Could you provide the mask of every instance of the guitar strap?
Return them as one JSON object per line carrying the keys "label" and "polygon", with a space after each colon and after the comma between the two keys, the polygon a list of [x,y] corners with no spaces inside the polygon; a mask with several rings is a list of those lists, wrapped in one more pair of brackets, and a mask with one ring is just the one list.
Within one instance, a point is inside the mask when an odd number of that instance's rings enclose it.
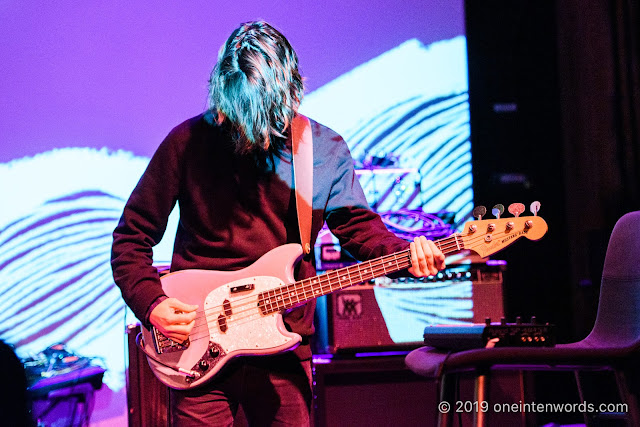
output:
{"label": "guitar strap", "polygon": [[313,150],[311,125],[309,119],[303,115],[297,114],[292,121],[291,127],[292,141],[292,150],[293,154],[292,159],[293,166],[297,213],[301,243],[305,254],[311,253],[311,234],[312,212],[313,188]]}

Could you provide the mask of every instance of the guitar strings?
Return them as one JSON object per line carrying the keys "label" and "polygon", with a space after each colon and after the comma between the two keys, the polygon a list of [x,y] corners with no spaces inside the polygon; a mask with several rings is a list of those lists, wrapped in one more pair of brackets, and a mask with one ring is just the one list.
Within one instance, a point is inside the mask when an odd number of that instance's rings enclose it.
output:
{"label": "guitar strings", "polygon": [[[377,269],[378,272],[385,269],[384,264],[388,264],[389,260],[393,258],[403,259],[409,254],[409,250],[405,250],[394,254],[384,256],[377,259],[363,262],[352,266],[344,267],[340,269],[330,271],[326,273],[301,280],[290,284],[286,284],[279,287],[263,291],[262,293],[271,291],[285,293],[284,288],[294,285],[302,286],[297,294],[304,293],[305,297],[304,302],[319,295],[312,293],[312,298],[306,298],[307,289],[313,290],[316,284],[320,283],[324,283],[321,288],[325,286],[327,281],[330,281],[336,278],[340,279],[336,276],[342,276],[344,272],[350,269],[362,270],[368,267],[372,269]],[[454,235],[438,241],[434,243],[439,243],[452,240],[456,241],[447,245],[443,245],[439,248],[446,253],[459,249],[465,249],[457,241]],[[253,296],[246,296],[248,297],[239,298],[234,301],[235,305],[242,305],[243,298],[249,298],[253,303]],[[206,311],[216,311],[223,310],[223,305],[218,305],[207,309]],[[356,280],[350,284],[355,284],[364,282],[370,279]],[[374,277],[379,277],[379,274],[368,274]],[[407,268],[404,266],[395,270],[397,271]],[[350,279],[354,274],[349,274]],[[361,271],[358,275],[362,276]],[[333,275],[337,277],[329,277]],[[399,261],[395,260],[396,264]]]}
{"label": "guitar strings", "polygon": [[[289,284],[283,285],[279,287],[263,291],[256,295],[250,295],[246,297],[240,298],[234,301],[234,311],[237,319],[241,314],[249,310],[253,311],[257,305],[255,302],[264,292],[275,292],[272,297],[276,297],[279,292],[281,299],[272,304],[284,304],[280,309],[295,307],[297,304],[304,303],[318,296],[324,295],[325,282],[328,282],[329,288],[329,292],[333,292],[333,288],[330,275],[339,276],[341,271],[350,269],[354,266],[349,266]],[[470,249],[480,240],[484,240],[484,234],[472,237],[460,235],[458,232],[452,235],[433,242],[445,253],[465,249]],[[408,251],[402,251],[397,253],[381,257],[377,259],[358,264],[359,267],[366,263],[370,264],[378,264],[375,268],[380,268],[380,265],[392,258],[405,257]],[[299,287],[302,283],[302,290],[298,290],[296,294],[298,301],[291,306],[292,299],[289,295],[289,303],[282,299],[282,295],[286,293],[285,288],[292,286]],[[217,312],[225,308],[220,305],[204,310],[196,316],[196,320],[204,316],[208,323],[207,317],[211,311]],[[321,284],[321,291],[309,298],[306,295],[307,286],[311,286],[311,291],[317,283]],[[367,280],[353,281],[346,286],[337,287],[338,289],[364,282]],[[304,292],[304,299],[300,300],[298,293]],[[470,247],[465,247],[465,238],[469,240]],[[246,305],[249,304],[249,308],[242,310],[237,309]],[[503,235],[507,233],[498,231],[496,235]],[[382,264],[383,274],[386,273]],[[380,273],[372,276],[379,277]],[[338,277],[338,283],[342,282]],[[235,320],[229,319],[229,323]],[[396,271],[407,267],[404,266]],[[348,278],[352,279],[350,273]],[[303,282],[309,282],[307,285]]]}
{"label": "guitar strings", "polygon": [[[283,309],[287,306],[293,307],[297,304],[306,302],[316,297],[306,298],[306,289],[310,286],[312,291],[317,282],[321,284],[321,295],[324,295],[325,288],[329,288],[331,293],[333,290],[333,280],[337,279],[337,284],[339,285],[341,281],[339,277],[341,270],[353,268],[350,266],[297,282],[238,299],[234,301],[234,309],[230,319],[225,316],[225,322],[228,328],[231,324],[238,326],[252,320],[250,317],[244,316],[244,312],[251,311],[253,315],[260,315],[260,312],[256,312],[257,303],[262,293],[271,291],[283,293],[285,287],[297,284],[303,284],[303,288],[305,296],[303,300],[298,299],[296,303],[291,305],[292,299],[290,296],[288,303],[282,299],[273,303],[275,305],[284,304]],[[206,322],[198,322],[201,326],[195,326],[191,334],[193,341],[204,338],[209,336],[208,320],[206,320],[207,312],[224,310],[224,306],[220,305],[205,310],[198,316],[199,320],[204,316]],[[397,253],[366,262],[364,263],[371,263],[375,266],[370,269],[377,272],[371,276],[376,277],[385,274],[385,268],[383,264],[391,258],[405,258],[409,251],[403,251]],[[440,245],[442,251],[448,252],[459,249],[465,249],[464,244],[460,246],[457,240],[458,235],[454,235],[434,243],[439,243],[448,242],[448,245]],[[202,336],[197,336],[201,329],[206,326],[206,335]],[[467,242],[471,244],[480,239],[474,237]],[[410,262],[400,267],[396,271],[410,266]],[[348,286],[358,283],[360,283],[366,280],[352,282]],[[341,289],[347,286],[337,286],[336,289]],[[455,240],[455,247],[451,244],[451,240]],[[318,280],[316,279],[326,276],[325,278]],[[299,295],[303,291],[298,291]],[[310,282],[305,285],[304,282]]]}
{"label": "guitar strings", "polygon": [[[306,289],[308,285],[313,290],[315,284],[321,283],[321,290],[319,294],[323,295],[328,282],[330,292],[333,292],[332,279],[338,279],[337,285],[340,285],[341,281],[339,277],[341,271],[351,269],[353,265],[299,281],[235,300],[234,307],[233,318],[224,317],[227,328],[231,324],[239,326],[253,320],[250,316],[261,315],[260,312],[256,312],[257,303],[263,293],[272,291],[284,294],[284,288],[294,285],[299,287],[301,283],[305,298],[302,304],[316,297],[306,298]],[[470,249],[480,240],[484,241],[484,235],[472,237],[455,234],[446,238],[434,242],[445,254],[460,249]],[[194,328],[191,333],[192,341],[206,338],[210,336],[206,311],[219,311],[224,306],[215,306],[202,311],[196,318],[202,326]],[[375,266],[370,269],[385,274],[386,270],[383,264],[393,257],[397,265],[399,259],[405,258],[409,251],[405,250],[394,254],[385,256],[358,264],[359,266],[366,263]],[[300,299],[291,306],[291,296],[288,304],[282,299],[274,304],[284,304],[283,309],[288,305],[292,308],[302,301]],[[346,286],[338,286],[335,290],[340,289],[365,281],[354,281]],[[206,334],[198,337],[199,329],[206,326]],[[458,241],[459,237],[468,237],[468,242],[462,241],[462,247]],[[496,232],[495,235],[499,237],[507,234],[504,232]],[[411,264],[400,266],[396,271],[406,268]],[[243,315],[248,311],[253,312],[249,316]],[[373,277],[378,277],[382,274],[376,273]],[[451,241],[455,241],[455,250]],[[465,243],[469,243],[469,247],[465,247]],[[238,308],[249,306],[243,310]],[[282,309],[278,309],[275,314]],[[204,322],[201,321],[204,316]]]}
{"label": "guitar strings", "polygon": [[[329,292],[333,292],[333,285],[332,280],[337,279],[337,285],[341,283],[340,274],[341,270],[347,270],[354,266],[342,268],[296,282],[292,284],[285,285],[256,294],[234,300],[234,310],[230,317],[224,317],[227,328],[233,325],[237,327],[252,320],[250,316],[261,315],[261,311],[256,311],[257,303],[263,293],[271,291],[285,293],[284,288],[292,285],[301,284],[303,289],[298,291],[296,296],[302,292],[306,295],[303,300],[298,299],[296,303],[291,305],[292,300],[291,296],[288,303],[281,299],[271,304],[284,304],[283,308],[290,304],[290,309],[299,303],[304,303],[316,297],[306,298],[308,286],[313,291],[315,285],[320,283],[320,295],[324,295],[325,288],[329,287]],[[195,322],[201,326],[196,325],[191,332],[192,341],[210,337],[207,316],[212,311],[224,311],[224,307],[220,305],[202,311],[195,319],[200,320],[204,317],[204,322]],[[455,234],[435,242],[442,251],[446,253],[460,249],[469,249],[462,240],[462,247],[458,241],[459,234]],[[375,266],[370,269],[378,272],[372,277],[378,277],[380,272],[384,274],[386,269],[383,264],[390,258],[405,258],[409,251],[402,251],[397,253],[359,264],[371,263]],[[480,240],[485,241],[483,236],[469,238],[467,242],[471,247]],[[366,281],[366,280],[351,282],[349,286]],[[198,335],[205,326],[206,328],[205,335]],[[400,267],[396,272],[410,265],[410,261],[406,266]],[[341,289],[348,286],[336,286],[336,290]],[[244,315],[248,311],[253,312],[248,316]],[[496,235],[505,234],[504,232],[497,232]],[[400,260],[396,259],[396,264]]]}
{"label": "guitar strings", "polygon": [[[289,301],[281,299],[272,304],[277,305],[292,306],[301,302],[305,302],[313,298],[306,298],[307,288],[311,285],[311,291],[318,282],[322,291],[315,293],[325,294],[325,291],[328,287],[329,292],[333,292],[334,280],[337,279],[337,284],[336,289],[340,289],[347,286],[340,286],[341,281],[340,276],[340,269],[326,273],[326,277],[319,280],[323,275],[312,278],[305,279],[297,283],[303,283],[303,290],[298,290],[298,294],[304,292],[305,296],[303,300],[298,299],[294,305],[291,305],[293,298],[289,297]],[[242,315],[249,310],[253,313],[250,316],[260,315],[260,312],[256,312],[257,303],[261,294],[248,296],[234,301],[234,310],[230,318],[225,317],[225,322],[228,328],[232,323],[235,327],[243,324],[245,319],[252,320],[248,317]],[[381,258],[377,260],[372,260],[374,274],[370,274],[373,278],[384,274],[386,270],[384,264],[391,258],[405,258],[401,267],[398,266],[398,270],[408,267],[411,263],[406,258],[408,251],[403,251],[407,253],[401,252]],[[193,341],[199,338],[197,334],[202,327],[206,326],[206,335],[201,337],[209,337],[209,331],[208,324],[203,324],[203,322],[198,322],[201,326],[196,326],[192,332]],[[207,311],[220,310],[224,306],[218,306],[203,310],[203,314],[206,318]],[[463,249],[457,241],[456,236],[452,236],[446,240],[456,240],[456,245],[455,249]],[[277,289],[268,290],[271,291],[285,293],[283,289],[290,285],[285,285]],[[453,249],[452,245],[447,246],[441,245],[445,251]],[[250,303],[249,307],[243,310],[244,301]],[[367,280],[360,280],[349,283],[349,285],[360,283]],[[396,259],[396,264],[400,261]],[[351,273],[349,277],[351,282]],[[305,284],[305,281],[310,283]]]}

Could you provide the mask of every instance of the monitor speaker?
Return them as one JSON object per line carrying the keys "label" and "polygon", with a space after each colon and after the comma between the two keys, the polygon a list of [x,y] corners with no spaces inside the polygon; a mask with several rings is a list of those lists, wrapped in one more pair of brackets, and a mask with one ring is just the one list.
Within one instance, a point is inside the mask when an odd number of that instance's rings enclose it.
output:
{"label": "monitor speaker", "polygon": [[392,279],[384,277],[367,284],[353,286],[326,296],[317,304],[317,316],[316,353],[340,353],[410,349],[422,345],[424,327],[434,324],[465,323],[483,323],[487,317],[497,320],[504,316],[502,293],[502,275],[505,268],[504,263],[488,264],[466,264],[450,266],[437,275],[426,278],[415,278],[411,277]]}

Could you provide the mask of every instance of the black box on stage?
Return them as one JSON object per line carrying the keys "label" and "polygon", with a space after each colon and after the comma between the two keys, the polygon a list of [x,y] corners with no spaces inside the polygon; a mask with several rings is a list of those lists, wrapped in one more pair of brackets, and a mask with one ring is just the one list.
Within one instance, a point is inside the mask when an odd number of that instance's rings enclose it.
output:
{"label": "black box on stage", "polygon": [[318,299],[316,318],[316,334],[314,344],[316,353],[331,353],[386,350],[415,348],[423,345],[423,332],[427,325],[460,323],[464,324],[483,323],[487,317],[497,319],[505,316],[502,293],[504,262],[498,261],[484,263],[452,264],[437,275],[424,278],[409,277],[392,279],[383,277],[366,284],[353,286]]}
{"label": "black box on stage", "polygon": [[[437,426],[439,385],[435,379],[419,376],[406,368],[404,351],[397,355],[371,355],[356,357],[341,357],[337,355],[314,356],[314,427],[328,427],[411,426]],[[493,374],[489,386],[489,394],[493,403],[517,402],[522,399],[519,372],[515,371],[500,371]],[[523,421],[521,412],[490,413],[490,425],[521,425]],[[459,392],[459,402],[473,401],[475,381],[473,375],[460,377]],[[454,418],[463,426],[473,425],[473,411],[455,413]]]}
{"label": "black box on stage", "polygon": [[167,426],[169,421],[169,389],[155,377],[148,364],[146,357],[136,344],[136,338],[142,327],[138,324],[127,325],[128,362],[127,377],[127,389],[128,419],[130,427],[159,426]]}

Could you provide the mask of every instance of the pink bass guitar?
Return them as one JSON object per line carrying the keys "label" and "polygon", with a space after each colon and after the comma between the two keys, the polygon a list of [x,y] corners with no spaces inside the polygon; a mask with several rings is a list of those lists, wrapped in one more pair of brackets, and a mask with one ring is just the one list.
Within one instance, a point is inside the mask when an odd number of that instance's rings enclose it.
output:
{"label": "pink bass guitar", "polygon": [[[298,281],[293,278],[294,267],[303,253],[299,244],[287,244],[271,250],[249,267],[236,271],[184,270],[168,274],[162,278],[162,285],[166,294],[187,303],[198,305],[195,325],[188,340],[183,343],[177,343],[165,337],[154,328],[150,330],[143,328],[137,343],[147,356],[150,367],[160,381],[173,389],[190,389],[211,380],[231,358],[244,355],[269,355],[293,349],[301,342],[301,336],[286,330],[282,318],[283,312],[317,297],[388,274],[408,268],[411,264],[409,249]],[[465,224],[464,231],[434,242],[446,254],[462,250],[471,250],[483,257],[493,254],[523,237],[533,240],[539,240],[547,231],[547,223],[540,216],[530,216],[471,221]]]}

